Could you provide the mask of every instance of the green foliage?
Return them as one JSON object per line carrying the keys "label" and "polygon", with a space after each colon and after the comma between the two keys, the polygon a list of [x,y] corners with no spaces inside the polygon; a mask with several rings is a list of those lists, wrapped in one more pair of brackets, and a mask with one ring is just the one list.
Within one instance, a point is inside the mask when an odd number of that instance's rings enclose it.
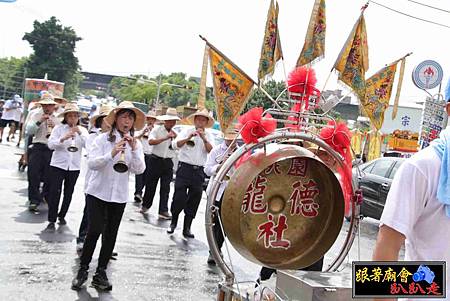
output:
{"label": "green foliage", "polygon": [[[260,89],[255,89],[254,93],[253,93],[248,102],[244,110],[244,112],[254,107],[262,107],[266,109],[273,107],[273,103]],[[274,99],[275,99],[284,91],[286,87],[283,81],[278,82],[273,80],[271,80],[262,85],[262,86],[267,93]],[[286,98],[286,95],[283,96]]]}
{"label": "green foliage", "polygon": [[34,51],[27,64],[28,77],[43,78],[46,73],[48,74],[48,79],[63,82],[65,83],[65,98],[71,98],[75,96],[82,77],[79,71],[80,67],[77,58],[74,54],[76,46],[76,42],[82,40],[71,27],[63,27],[60,22],[56,17],[52,17],[44,22],[34,21],[34,30],[24,35],[23,40],[28,41],[32,47]]}
{"label": "green foliage", "polygon": [[[161,75],[153,78],[149,78],[144,75],[132,75],[127,78],[114,78],[111,82],[109,88],[111,95],[122,100],[128,100],[138,102],[142,102],[154,107],[158,92],[158,83],[160,83],[159,103],[171,107],[175,107],[190,104],[196,106],[199,94],[199,82],[197,78],[188,78],[185,73],[178,72],[167,75]],[[207,88],[206,102],[205,104],[208,109],[214,109],[215,105],[213,95],[212,88]]]}
{"label": "green foliage", "polygon": [[0,58],[0,98],[9,98],[15,94],[22,94],[25,65],[27,61],[27,57],[19,58],[12,57],[8,58]]}

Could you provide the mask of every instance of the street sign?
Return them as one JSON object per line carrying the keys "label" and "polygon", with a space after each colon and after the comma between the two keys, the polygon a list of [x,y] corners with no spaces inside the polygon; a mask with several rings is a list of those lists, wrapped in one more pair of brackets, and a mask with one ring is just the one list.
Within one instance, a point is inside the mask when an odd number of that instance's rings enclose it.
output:
{"label": "street sign", "polygon": [[435,88],[441,83],[443,76],[443,70],[441,66],[436,62],[432,60],[427,60],[422,62],[413,70],[412,77],[414,84],[420,89],[426,90]]}
{"label": "street sign", "polygon": [[420,133],[420,142],[419,142],[421,149],[427,147],[434,139],[438,138],[441,131],[445,128],[446,118],[445,103],[442,98],[442,94],[437,94],[434,98],[428,97],[425,102],[422,117],[422,123]]}

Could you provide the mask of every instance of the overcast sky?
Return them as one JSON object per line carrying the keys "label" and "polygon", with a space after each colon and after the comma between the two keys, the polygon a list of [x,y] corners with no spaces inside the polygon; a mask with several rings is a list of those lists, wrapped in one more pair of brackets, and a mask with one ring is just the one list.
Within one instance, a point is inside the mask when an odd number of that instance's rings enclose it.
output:
{"label": "overcast sky", "polygon": [[[77,46],[76,54],[84,71],[122,75],[140,73],[154,76],[159,73],[184,72],[191,76],[200,76],[204,45],[198,34],[203,35],[252,77],[256,79],[258,64],[269,0],[194,0],[190,1],[176,0],[155,1],[151,0],[17,0],[15,4],[0,3],[0,56],[24,56],[30,54],[31,48],[22,38],[24,33],[32,30],[33,20],[43,21],[54,15],[66,26],[72,26],[83,39]],[[440,63],[444,70],[444,89],[450,74],[449,36],[450,29],[425,23],[391,12],[372,3],[365,12],[369,44],[369,68],[367,78],[385,65],[410,52],[415,53],[408,58],[401,100],[405,102],[423,100],[426,94],[414,86],[411,79],[411,73],[415,65],[426,59],[433,59]],[[360,7],[366,2],[359,0],[327,0],[327,31],[325,59],[313,65],[318,75],[318,88],[321,89],[335,60],[360,12]],[[302,47],[314,0],[279,0],[280,9],[279,18],[281,39],[287,73],[293,68]],[[406,0],[378,0],[376,1],[413,15],[450,25],[450,14],[416,5]],[[450,0],[418,0],[424,2],[450,11]],[[279,63],[274,78],[280,80],[284,79],[283,67]],[[326,89],[337,88],[336,76],[332,75]]]}

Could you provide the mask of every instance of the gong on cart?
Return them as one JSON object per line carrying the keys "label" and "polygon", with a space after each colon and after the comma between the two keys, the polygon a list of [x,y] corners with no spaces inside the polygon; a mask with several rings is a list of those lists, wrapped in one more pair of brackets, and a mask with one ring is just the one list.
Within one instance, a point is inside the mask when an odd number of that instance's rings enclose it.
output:
{"label": "gong on cart", "polygon": [[297,269],[306,267],[315,263],[330,249],[339,234],[344,217],[344,199],[340,183],[332,171],[312,152],[300,146],[274,143],[268,144],[265,150],[256,151],[236,170],[230,179],[224,194],[221,214],[224,230],[232,245],[247,259],[261,265],[284,269]]}

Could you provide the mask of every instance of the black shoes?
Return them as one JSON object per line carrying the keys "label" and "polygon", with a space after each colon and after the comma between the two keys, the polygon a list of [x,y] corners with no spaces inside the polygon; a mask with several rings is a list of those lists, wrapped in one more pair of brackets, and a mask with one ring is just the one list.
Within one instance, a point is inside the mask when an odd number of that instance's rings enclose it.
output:
{"label": "black shoes", "polygon": [[56,230],[55,225],[55,223],[53,222],[49,222],[49,223],[45,230],[48,232],[54,232]]}
{"label": "black shoes", "polygon": [[78,272],[76,277],[73,279],[71,288],[74,290],[79,291],[82,287],[83,285],[86,281],[88,277],[88,269],[83,267],[81,267]]}
{"label": "black shoes", "polygon": [[184,219],[183,231],[182,233],[185,238],[195,238],[194,234],[191,233],[191,230],[190,230],[193,219],[192,217],[185,216]]}
{"label": "black shoes", "polygon": [[59,219],[59,224],[62,225],[66,225],[67,224],[66,220],[62,217],[57,218]]}
{"label": "black shoes", "polygon": [[173,215],[172,218],[172,220],[168,230],[167,231],[168,234],[173,234],[177,226],[178,219],[178,215]]}
{"label": "black shoes", "polygon": [[97,269],[97,270],[94,276],[93,277],[92,283],[91,283],[93,287],[99,290],[105,291],[109,291],[112,290],[112,285],[109,281],[106,274],[106,271],[102,269]]}
{"label": "black shoes", "polygon": [[34,212],[38,212],[38,205],[36,204],[31,203],[28,207],[29,211]]}
{"label": "black shoes", "polygon": [[137,203],[141,203],[143,200],[142,195],[139,194],[135,194],[134,197],[134,201]]}

